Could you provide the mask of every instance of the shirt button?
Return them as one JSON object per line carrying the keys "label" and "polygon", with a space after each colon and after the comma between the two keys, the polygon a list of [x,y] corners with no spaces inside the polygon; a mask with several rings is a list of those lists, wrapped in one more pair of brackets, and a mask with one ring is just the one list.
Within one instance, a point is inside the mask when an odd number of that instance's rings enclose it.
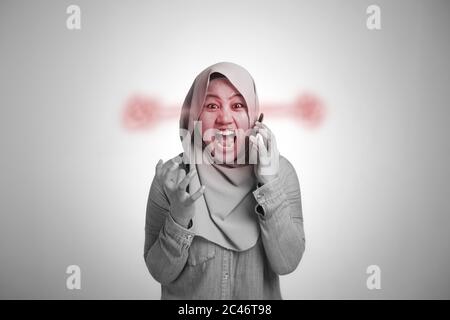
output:
{"label": "shirt button", "polygon": [[227,280],[229,276],[229,274],[227,273],[224,274],[224,279]]}

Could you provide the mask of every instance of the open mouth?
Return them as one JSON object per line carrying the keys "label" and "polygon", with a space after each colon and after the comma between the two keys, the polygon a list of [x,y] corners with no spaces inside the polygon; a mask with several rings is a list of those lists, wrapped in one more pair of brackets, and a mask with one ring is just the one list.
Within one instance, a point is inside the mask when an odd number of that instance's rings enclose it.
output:
{"label": "open mouth", "polygon": [[229,149],[233,148],[236,141],[236,135],[235,130],[225,129],[227,130],[217,130],[216,133],[215,138],[219,147],[225,149]]}

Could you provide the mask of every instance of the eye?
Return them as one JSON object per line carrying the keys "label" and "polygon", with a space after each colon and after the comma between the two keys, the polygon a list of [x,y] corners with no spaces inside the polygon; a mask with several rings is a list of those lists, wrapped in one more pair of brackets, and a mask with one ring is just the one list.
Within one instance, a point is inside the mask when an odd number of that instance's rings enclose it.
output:
{"label": "eye", "polygon": [[215,104],[211,103],[209,104],[208,105],[207,103],[206,108],[212,110],[220,108]]}
{"label": "eye", "polygon": [[237,103],[232,106],[236,109],[240,109],[245,108],[245,105],[241,103]]}

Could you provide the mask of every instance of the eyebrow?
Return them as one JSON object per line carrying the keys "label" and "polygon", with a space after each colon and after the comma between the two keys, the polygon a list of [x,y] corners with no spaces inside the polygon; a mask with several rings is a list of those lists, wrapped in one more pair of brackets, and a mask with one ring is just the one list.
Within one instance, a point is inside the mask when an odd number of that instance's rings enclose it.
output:
{"label": "eyebrow", "polygon": [[[214,94],[207,94],[205,98],[211,97],[215,98],[220,99],[220,97]],[[230,99],[236,96],[244,98],[243,97],[240,93],[235,93],[228,98]]]}

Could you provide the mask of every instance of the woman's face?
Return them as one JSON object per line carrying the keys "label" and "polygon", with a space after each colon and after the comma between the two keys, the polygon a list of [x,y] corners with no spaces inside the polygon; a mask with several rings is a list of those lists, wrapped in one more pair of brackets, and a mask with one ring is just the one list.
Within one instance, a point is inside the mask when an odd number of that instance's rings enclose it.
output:
{"label": "woman's face", "polygon": [[210,81],[206,94],[205,101],[199,119],[202,123],[202,134],[204,142],[207,144],[214,142],[214,148],[213,155],[219,152],[223,154],[224,159],[236,159],[238,152],[243,146],[242,134],[238,134],[238,130],[245,133],[249,128],[249,117],[246,103],[243,97],[237,89],[225,78],[217,78]]}

